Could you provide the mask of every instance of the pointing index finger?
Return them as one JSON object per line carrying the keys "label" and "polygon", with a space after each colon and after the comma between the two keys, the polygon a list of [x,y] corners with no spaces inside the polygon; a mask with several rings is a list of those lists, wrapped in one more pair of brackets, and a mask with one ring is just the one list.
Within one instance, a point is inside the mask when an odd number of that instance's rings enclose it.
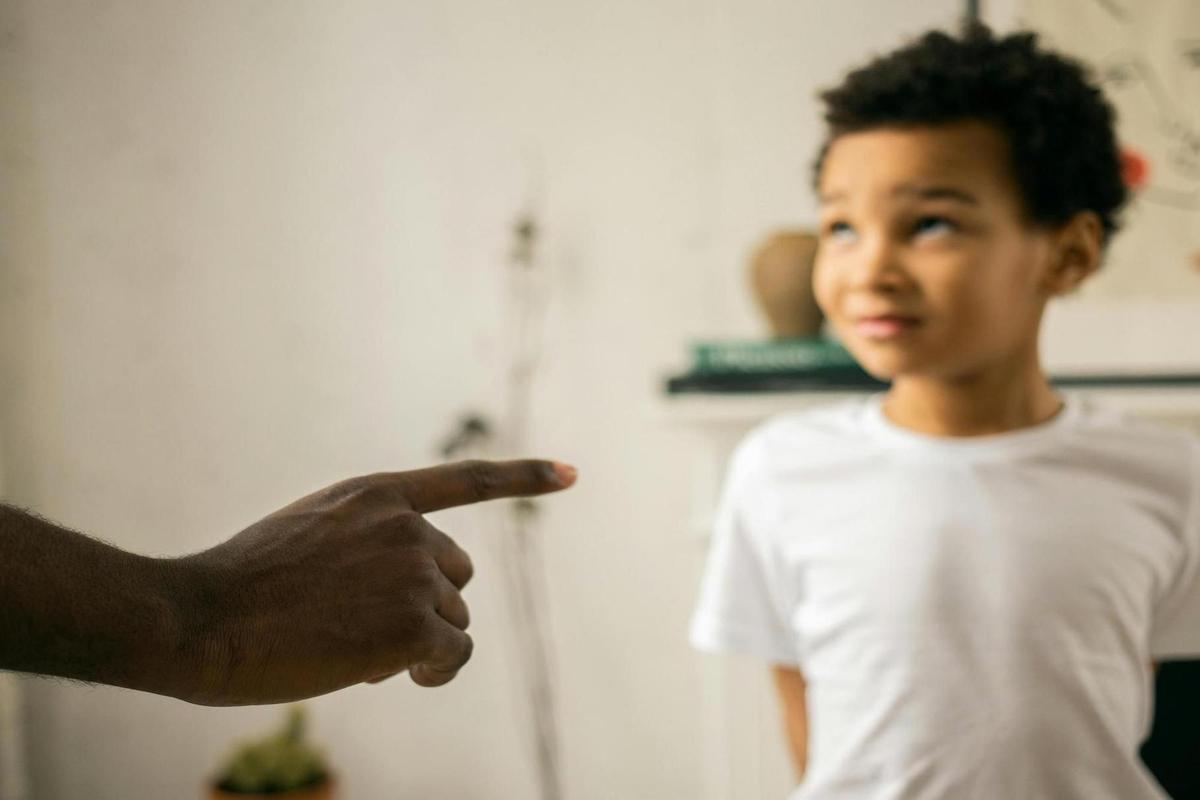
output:
{"label": "pointing index finger", "polygon": [[570,487],[575,481],[577,473],[573,467],[559,462],[540,460],[522,460],[499,462],[472,460],[424,469],[394,473],[390,475],[399,485],[412,510],[424,514],[448,508],[501,498],[534,496],[559,491]]}

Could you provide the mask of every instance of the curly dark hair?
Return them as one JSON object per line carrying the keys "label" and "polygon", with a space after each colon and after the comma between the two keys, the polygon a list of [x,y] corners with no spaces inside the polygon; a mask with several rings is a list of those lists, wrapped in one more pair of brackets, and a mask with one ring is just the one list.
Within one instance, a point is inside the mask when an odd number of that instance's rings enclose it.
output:
{"label": "curly dark hair", "polygon": [[941,31],[932,32],[851,72],[838,87],[822,92],[828,134],[815,163],[814,178],[817,182],[830,144],[843,134],[883,127],[939,125],[976,119],[996,126],[1009,142],[1012,168],[1029,217],[1033,222],[1055,226],[1066,223],[1078,212],[1090,210],[1099,216],[1107,239],[1119,228],[1119,213],[1128,197],[1122,174],[1122,160],[1114,132],[1115,112],[1087,68],[1077,60],[1040,48],[1036,34],[1023,32],[997,38],[987,26],[972,22],[956,37]]}

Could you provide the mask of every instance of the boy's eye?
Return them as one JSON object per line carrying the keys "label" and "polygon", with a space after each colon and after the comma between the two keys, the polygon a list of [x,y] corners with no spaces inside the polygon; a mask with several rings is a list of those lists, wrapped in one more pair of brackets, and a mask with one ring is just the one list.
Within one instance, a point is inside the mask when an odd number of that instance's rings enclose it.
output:
{"label": "boy's eye", "polygon": [[918,236],[931,236],[942,235],[955,232],[958,228],[953,222],[943,217],[930,216],[920,218],[914,226],[914,233]]}
{"label": "boy's eye", "polygon": [[829,240],[844,242],[852,241],[855,235],[853,228],[847,223],[843,221],[833,221],[826,226],[826,236]]}

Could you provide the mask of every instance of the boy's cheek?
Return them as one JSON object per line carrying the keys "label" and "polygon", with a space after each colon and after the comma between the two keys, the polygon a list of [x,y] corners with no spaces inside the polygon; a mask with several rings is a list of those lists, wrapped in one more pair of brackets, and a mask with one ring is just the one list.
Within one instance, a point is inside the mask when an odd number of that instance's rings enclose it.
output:
{"label": "boy's cheek", "polygon": [[822,270],[819,262],[814,269],[813,284],[813,295],[816,302],[825,317],[840,335],[846,334],[842,326],[844,322],[841,310],[841,288],[831,276],[831,272],[827,270]]}
{"label": "boy's cheek", "polygon": [[839,311],[835,304],[819,304],[829,325],[840,341],[857,358],[860,354],[855,350],[860,347],[860,343],[855,340],[855,334],[853,327]]}
{"label": "boy's cheek", "polygon": [[832,305],[829,301],[830,291],[827,278],[827,270],[822,266],[822,262],[819,257],[814,264],[811,279],[811,285],[814,298],[818,306],[826,317],[832,319]]}

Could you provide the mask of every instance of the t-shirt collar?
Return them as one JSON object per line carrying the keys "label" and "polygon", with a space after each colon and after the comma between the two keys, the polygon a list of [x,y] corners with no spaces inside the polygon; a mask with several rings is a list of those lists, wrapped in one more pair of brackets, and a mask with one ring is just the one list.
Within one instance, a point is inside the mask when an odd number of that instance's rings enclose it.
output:
{"label": "t-shirt collar", "polygon": [[898,425],[889,419],[883,411],[884,394],[880,393],[867,398],[862,411],[864,427],[872,436],[892,446],[911,451],[954,457],[967,457],[1017,454],[1040,448],[1057,440],[1065,430],[1071,428],[1081,411],[1081,399],[1062,394],[1064,405],[1055,416],[1034,426],[1002,433],[960,437],[935,435],[918,432]]}

